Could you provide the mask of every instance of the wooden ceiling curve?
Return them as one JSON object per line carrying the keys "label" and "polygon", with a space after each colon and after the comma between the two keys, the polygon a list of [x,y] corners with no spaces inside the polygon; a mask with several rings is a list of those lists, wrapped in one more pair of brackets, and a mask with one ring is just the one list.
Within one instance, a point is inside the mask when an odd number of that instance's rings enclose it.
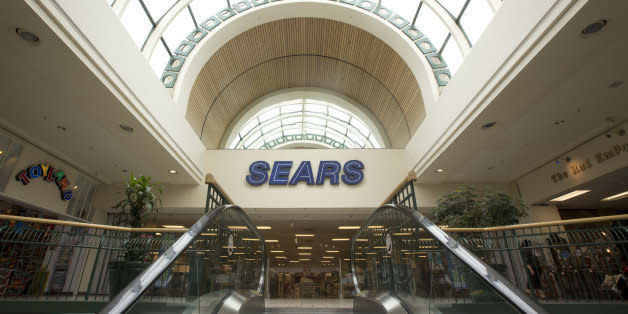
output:
{"label": "wooden ceiling curve", "polygon": [[343,94],[366,107],[380,123],[386,132],[392,147],[403,148],[426,116],[423,101],[417,81],[405,62],[395,51],[378,38],[360,28],[340,22],[318,18],[292,18],[262,24],[238,35],[225,44],[210,57],[197,77],[191,91],[185,116],[207,148],[218,148],[225,132],[236,116],[253,101],[271,92],[286,88],[299,87],[316,87],[329,89]]}

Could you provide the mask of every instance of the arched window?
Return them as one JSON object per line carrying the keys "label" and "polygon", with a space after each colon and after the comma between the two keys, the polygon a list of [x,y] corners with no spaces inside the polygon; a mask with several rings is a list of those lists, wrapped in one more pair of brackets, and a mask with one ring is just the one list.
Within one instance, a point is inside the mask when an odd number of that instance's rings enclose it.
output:
{"label": "arched window", "polygon": [[[305,97],[289,97],[297,92],[292,91],[290,95],[278,94],[253,107],[242,121],[237,122],[225,144],[225,148],[232,149],[256,149],[301,148],[385,148],[385,141],[374,121],[354,105],[334,96],[317,93],[310,93]],[[276,98],[284,99],[278,102],[272,102]],[[325,96],[316,98],[316,94]]]}

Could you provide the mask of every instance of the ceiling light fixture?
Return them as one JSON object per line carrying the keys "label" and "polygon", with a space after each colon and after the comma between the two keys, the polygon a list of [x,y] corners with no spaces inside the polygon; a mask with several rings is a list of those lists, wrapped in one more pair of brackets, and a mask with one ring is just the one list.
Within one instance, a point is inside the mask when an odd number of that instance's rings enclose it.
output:
{"label": "ceiling light fixture", "polygon": [[589,35],[597,32],[603,28],[607,23],[607,19],[601,19],[590,24],[581,30],[581,34],[585,35]]}
{"label": "ceiling light fixture", "polygon": [[312,234],[295,234],[295,237],[313,237],[316,235]]}
{"label": "ceiling light fixture", "polygon": [[229,229],[236,230],[245,230],[249,228],[246,226],[228,226]]}
{"label": "ceiling light fixture", "polygon": [[57,125],[59,126],[56,126],[56,128],[63,131],[67,131],[67,128],[61,125]]}
{"label": "ceiling light fixture", "polygon": [[130,126],[124,124],[120,124],[119,127],[123,130],[127,132],[129,132],[129,133],[134,131],[134,128]]}
{"label": "ceiling light fixture", "polygon": [[492,122],[489,122],[481,126],[481,129],[485,130],[490,128],[494,126],[497,123],[494,121],[490,121]]}
{"label": "ceiling light fixture", "polygon": [[305,246],[301,246],[297,247],[297,249],[302,250],[311,250],[312,248],[313,247]]}
{"label": "ceiling light fixture", "polygon": [[623,192],[613,195],[610,196],[602,199],[601,201],[612,201],[622,199],[628,197],[628,191],[624,191],[626,192]]}
{"label": "ceiling light fixture", "polygon": [[276,259],[287,259],[287,257],[283,256],[275,256]]}
{"label": "ceiling light fixture", "polygon": [[434,171],[437,173],[441,173],[445,171],[444,169],[440,168],[439,168]]}
{"label": "ceiling light fixture", "polygon": [[576,190],[571,192],[570,192],[550,200],[550,202],[558,202],[567,200],[578,196],[589,192],[592,190]]}
{"label": "ceiling light fixture", "polygon": [[186,228],[182,225],[162,225],[163,228],[172,229],[179,229]]}
{"label": "ceiling light fixture", "polygon": [[348,238],[333,238],[330,240],[336,242],[345,241],[350,241],[350,239]]}
{"label": "ceiling light fixture", "polygon": [[171,174],[177,174],[177,171],[172,169],[167,171]]}
{"label": "ceiling light fixture", "polygon": [[327,250],[324,252],[329,253],[338,253],[341,251],[337,250]]}
{"label": "ceiling light fixture", "polygon": [[257,229],[260,230],[270,230],[272,229],[271,226],[257,226]]}
{"label": "ceiling light fixture", "polygon": [[23,40],[30,42],[33,44],[38,44],[39,42],[39,37],[33,33],[25,30],[21,28],[16,28],[15,31],[18,36]]}
{"label": "ceiling light fixture", "polygon": [[326,259],[333,259],[336,257],[332,256],[324,256],[321,258]]}
{"label": "ceiling light fixture", "polygon": [[79,188],[78,185],[74,185],[73,188],[75,190],[77,190]]}
{"label": "ceiling light fixture", "polygon": [[367,229],[382,229],[385,227],[381,225],[372,225],[367,227],[369,228]]}
{"label": "ceiling light fixture", "polygon": [[306,258],[300,258],[299,261],[309,261],[312,259]]}
{"label": "ceiling light fixture", "polygon": [[308,256],[312,254],[309,252],[299,252],[298,255],[304,256]]}
{"label": "ceiling light fixture", "polygon": [[269,252],[274,253],[284,253],[284,250],[272,250]]}
{"label": "ceiling light fixture", "polygon": [[356,230],[360,229],[360,226],[340,226],[339,225],[338,230]]}
{"label": "ceiling light fixture", "polygon": [[368,239],[362,238],[358,238],[357,237],[356,242],[368,242]]}
{"label": "ceiling light fixture", "polygon": [[2,149],[1,151],[0,149],[0,155],[4,154],[3,153]]}
{"label": "ceiling light fixture", "polygon": [[267,240],[269,239],[265,240],[265,243],[277,243],[280,241],[276,240]]}

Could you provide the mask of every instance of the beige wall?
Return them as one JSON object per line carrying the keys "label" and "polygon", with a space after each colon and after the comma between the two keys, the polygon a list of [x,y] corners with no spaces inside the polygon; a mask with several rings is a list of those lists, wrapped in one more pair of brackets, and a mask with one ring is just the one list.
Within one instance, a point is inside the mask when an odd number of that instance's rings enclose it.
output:
{"label": "beige wall", "polygon": [[3,192],[9,196],[42,207],[61,213],[65,213],[69,202],[61,199],[60,191],[55,183],[46,181],[41,178],[31,179],[29,185],[24,185],[15,179],[16,174],[28,168],[28,167],[42,163],[46,163],[58,170],[63,170],[71,184],[75,182],[73,179],[78,177],[80,172],[67,164],[38,148],[32,145],[13,138],[22,144],[22,151],[18,159],[15,167]]}

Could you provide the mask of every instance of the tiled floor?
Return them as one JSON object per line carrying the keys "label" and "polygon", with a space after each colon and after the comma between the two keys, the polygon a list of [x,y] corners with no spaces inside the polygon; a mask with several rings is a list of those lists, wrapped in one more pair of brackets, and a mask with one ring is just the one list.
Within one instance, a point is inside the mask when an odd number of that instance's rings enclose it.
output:
{"label": "tiled floor", "polygon": [[266,313],[352,313],[353,305],[353,299],[271,299],[266,301]]}

